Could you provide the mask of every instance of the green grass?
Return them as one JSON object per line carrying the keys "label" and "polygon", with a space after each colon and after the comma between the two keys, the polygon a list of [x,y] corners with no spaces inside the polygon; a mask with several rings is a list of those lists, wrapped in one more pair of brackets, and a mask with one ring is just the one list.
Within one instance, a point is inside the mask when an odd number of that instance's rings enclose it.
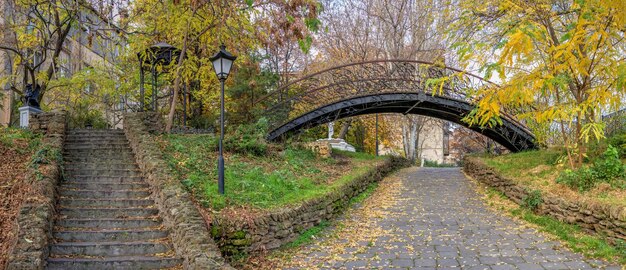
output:
{"label": "green grass", "polygon": [[350,205],[352,205],[357,204],[362,202],[372,194],[378,186],[378,183],[376,182],[372,183],[363,191],[363,192],[356,196],[350,199],[349,204]]}
{"label": "green grass", "polygon": [[283,249],[288,249],[300,247],[311,243],[315,240],[315,236],[319,235],[325,229],[330,226],[330,222],[326,221],[327,220],[322,220],[319,224],[308,229],[303,232],[293,241],[286,244],[281,247]]}
{"label": "green grass", "polygon": [[586,234],[579,226],[565,223],[551,217],[534,214],[532,211],[519,206],[509,199],[502,192],[491,187],[487,187],[484,191],[486,195],[486,201],[489,205],[498,209],[509,213],[514,216],[527,222],[536,225],[538,230],[554,236],[565,244],[569,248],[573,251],[581,253],[588,257],[604,259],[622,264],[626,264],[626,243],[622,242],[616,243],[616,245],[610,245],[605,236]]}
{"label": "green grass", "polygon": [[[0,143],[8,148],[15,149],[18,153],[23,154],[38,148],[41,142],[41,136],[30,131],[25,129],[17,128],[0,128]],[[27,142],[26,148],[24,147],[17,142]]]}
{"label": "green grass", "polygon": [[355,152],[345,151],[334,149],[333,148],[333,153],[342,156],[347,157],[352,159],[363,160],[382,160],[386,158],[383,156],[377,156],[370,154],[362,152]]}
{"label": "green grass", "polygon": [[[32,155],[30,159],[29,167],[34,170],[35,178],[39,181],[43,180],[43,175],[40,169],[40,165],[48,164],[54,160],[60,165],[63,157],[58,149],[52,150],[49,145],[42,146],[42,138],[41,134],[37,134],[25,129],[17,128],[0,128],[0,150],[5,150],[12,149],[16,154],[21,155],[28,154]],[[61,173],[63,173],[63,168],[61,165]],[[9,153],[12,151],[6,151]]]}
{"label": "green grass", "polygon": [[[338,151],[334,154],[339,158],[318,158],[315,154],[308,150],[297,148],[288,148],[278,152],[271,152],[264,156],[251,156],[243,154],[227,154],[225,164],[225,196],[218,195],[217,184],[217,153],[216,140],[213,136],[203,135],[163,135],[161,142],[165,159],[184,185],[192,190],[197,200],[204,206],[219,210],[225,207],[243,205],[264,209],[268,209],[296,203],[312,198],[322,196],[338,185],[362,175],[380,160],[385,159],[362,153],[349,153]],[[346,172],[337,171],[342,168]],[[342,175],[337,178],[338,172]]]}
{"label": "green grass", "polygon": [[585,234],[578,226],[564,223],[557,220],[551,217],[537,215],[528,210],[519,208],[509,211],[514,215],[530,223],[537,225],[541,231],[546,232],[555,236],[566,244],[572,251],[582,253],[586,256],[594,258],[600,258],[612,261],[616,261],[622,264],[626,264],[626,245],[623,241],[614,246],[609,244],[603,237]]}
{"label": "green grass", "polygon": [[[332,224],[324,219],[321,223],[305,231],[295,240],[282,246],[281,249],[283,250],[295,248],[303,246],[308,244],[312,242],[315,238],[315,237],[322,233],[325,229]],[[358,195],[350,199],[348,203],[348,207],[358,204],[362,202],[366,199],[371,196],[378,186],[378,182],[374,182],[369,185],[365,190]],[[342,224],[334,222],[336,226],[341,226]],[[372,157],[367,157],[363,156],[366,158],[370,158]]]}
{"label": "green grass", "polygon": [[[564,151],[555,149],[544,149],[514,153],[498,156],[480,156],[488,166],[494,168],[497,172],[523,186],[532,189],[538,189],[547,194],[556,192],[561,196],[564,194],[570,194],[568,198],[573,200],[577,200],[583,198],[592,200],[607,204],[621,206],[626,206],[626,200],[623,199],[626,191],[618,188],[612,188],[608,190],[601,189],[584,192],[556,183],[556,179],[564,170],[569,168]],[[563,189],[570,189],[570,191],[558,193]],[[571,195],[575,193],[577,197]]]}
{"label": "green grass", "polygon": [[[505,175],[513,176],[518,175],[521,170],[529,170],[544,165],[552,167],[557,164],[558,164],[563,155],[561,151],[548,149],[550,150],[537,150],[515,153],[494,157],[489,157],[485,158],[485,162],[490,166],[493,167]],[[545,170],[538,174],[537,177],[542,177],[554,170]]]}

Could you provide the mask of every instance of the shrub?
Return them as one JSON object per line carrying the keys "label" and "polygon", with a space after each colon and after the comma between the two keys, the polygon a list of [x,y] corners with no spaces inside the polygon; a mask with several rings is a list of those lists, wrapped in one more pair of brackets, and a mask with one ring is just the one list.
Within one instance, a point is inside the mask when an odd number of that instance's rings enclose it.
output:
{"label": "shrub", "polygon": [[604,153],[602,157],[598,159],[594,162],[593,169],[597,178],[602,180],[607,181],[618,178],[626,177],[624,165],[619,158],[618,149],[609,144],[607,149]]}
{"label": "shrub", "polygon": [[542,193],[538,190],[534,190],[527,193],[529,194],[522,198],[522,202],[521,206],[532,211],[536,210],[543,202]]}
{"label": "shrub", "polygon": [[595,180],[593,176],[593,169],[586,167],[584,167],[577,170],[572,170],[568,169],[561,173],[555,182],[563,184],[572,188],[577,189],[582,192],[589,190],[595,186]]}
{"label": "shrub", "polygon": [[626,133],[625,133],[613,136],[608,139],[609,144],[615,146],[617,149],[620,158],[626,158]]}
{"label": "shrub", "polygon": [[268,122],[265,118],[261,118],[256,124],[240,125],[233,134],[229,135],[225,140],[224,147],[229,151],[246,154],[250,154],[260,156],[266,154],[268,146],[265,138],[269,126]]}
{"label": "shrub", "polygon": [[426,159],[425,158],[423,166],[426,167],[455,167],[455,165],[454,164],[440,163],[436,162],[438,161],[433,161]]}
{"label": "shrub", "polygon": [[597,158],[591,167],[584,167],[577,170],[565,170],[557,179],[557,183],[561,183],[573,188],[577,189],[582,192],[592,189],[597,183],[604,182],[611,184],[613,187],[624,188],[624,179],[626,176],[626,168],[619,158],[618,149],[609,144],[606,150],[601,157]]}
{"label": "shrub", "polygon": [[215,117],[211,117],[200,115],[201,116],[196,116],[191,118],[188,122],[188,125],[194,128],[199,129],[214,129],[219,131],[219,129],[215,129],[214,125],[213,124],[215,123],[216,119]]}
{"label": "shrub", "polygon": [[80,128],[91,127],[97,129],[108,128],[109,124],[108,122],[99,110],[92,110],[86,109],[78,105],[77,110],[70,114],[69,123],[70,127],[75,128]]}

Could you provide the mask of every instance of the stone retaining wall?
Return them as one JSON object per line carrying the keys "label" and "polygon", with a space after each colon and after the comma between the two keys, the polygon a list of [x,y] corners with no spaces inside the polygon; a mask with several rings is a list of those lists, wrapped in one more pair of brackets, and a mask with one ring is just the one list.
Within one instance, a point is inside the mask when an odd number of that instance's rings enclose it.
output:
{"label": "stone retaining wall", "polygon": [[[572,201],[568,201],[555,195],[542,193],[543,202],[539,206],[536,211],[539,214],[551,216],[561,221],[571,224],[576,224],[588,232],[599,233],[606,236],[611,240],[621,240],[626,241],[626,207],[621,207]],[[509,198],[519,204],[529,195],[530,190],[516,184],[511,180],[499,175],[494,169],[486,165],[481,159],[474,157],[466,157],[464,161],[464,171],[473,178],[485,184],[498,190],[504,194]]]}
{"label": "stone retaining wall", "polygon": [[391,157],[383,163],[371,169],[368,173],[341,186],[323,197],[312,199],[297,206],[281,208],[259,216],[244,219],[233,215],[218,214],[214,217],[212,233],[225,253],[229,255],[258,252],[277,248],[296,239],[302,232],[318,224],[322,221],[334,218],[342,212],[348,205],[350,199],[363,192],[370,184],[378,181],[396,169],[408,166],[408,162],[402,158]]}
{"label": "stone retaining wall", "polygon": [[[54,221],[56,197],[56,187],[62,173],[61,160],[54,158],[48,158],[45,163],[40,164],[36,167],[29,166],[25,177],[32,182],[32,193],[22,205],[17,218],[17,225],[18,229],[17,240],[11,251],[7,265],[7,269],[44,269],[49,253],[49,244],[52,237],[52,229]],[[29,120],[31,131],[44,135],[40,149],[48,149],[47,157],[61,153],[67,129],[67,116],[65,112],[33,114]]]}
{"label": "stone retaining wall", "polygon": [[152,190],[154,199],[158,206],[160,215],[163,219],[163,223],[169,231],[177,254],[183,258],[185,269],[232,269],[222,257],[219,249],[211,237],[205,220],[193,204],[189,194],[176,179],[172,177],[167,164],[162,158],[160,149],[150,134],[161,131],[163,126],[158,115],[151,112],[143,112],[141,113],[127,113],[124,117],[124,130],[136,157],[137,162]]}

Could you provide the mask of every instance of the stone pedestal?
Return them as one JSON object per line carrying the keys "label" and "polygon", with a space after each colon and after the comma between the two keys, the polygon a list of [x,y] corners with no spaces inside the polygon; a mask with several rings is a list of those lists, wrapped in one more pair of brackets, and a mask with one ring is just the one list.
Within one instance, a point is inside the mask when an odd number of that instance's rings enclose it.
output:
{"label": "stone pedestal", "polygon": [[29,119],[31,114],[33,114],[42,113],[43,111],[37,108],[29,106],[24,106],[19,108],[20,122],[20,126],[21,128],[25,128],[29,127]]}
{"label": "stone pedestal", "polygon": [[319,141],[318,139],[318,141],[306,143],[304,146],[312,151],[317,155],[324,158],[330,158],[332,153],[330,144],[327,142],[323,140]]}
{"label": "stone pedestal", "polygon": [[321,139],[316,141],[320,142],[318,141],[324,141],[329,143],[331,147],[331,148],[340,150],[344,151],[355,152],[355,150],[354,146],[351,145],[346,142],[342,139]]}

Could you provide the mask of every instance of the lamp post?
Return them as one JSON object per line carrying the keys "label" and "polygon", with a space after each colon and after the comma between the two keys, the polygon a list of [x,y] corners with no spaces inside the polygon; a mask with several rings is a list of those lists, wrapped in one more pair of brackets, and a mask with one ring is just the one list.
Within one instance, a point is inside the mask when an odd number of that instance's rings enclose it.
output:
{"label": "lamp post", "polygon": [[210,58],[217,76],[220,81],[221,85],[221,94],[220,127],[219,151],[218,164],[218,190],[220,194],[224,194],[224,168],[223,149],[224,127],[224,83],[228,76],[233,63],[237,57],[228,52],[223,44],[220,47],[220,51]]}

